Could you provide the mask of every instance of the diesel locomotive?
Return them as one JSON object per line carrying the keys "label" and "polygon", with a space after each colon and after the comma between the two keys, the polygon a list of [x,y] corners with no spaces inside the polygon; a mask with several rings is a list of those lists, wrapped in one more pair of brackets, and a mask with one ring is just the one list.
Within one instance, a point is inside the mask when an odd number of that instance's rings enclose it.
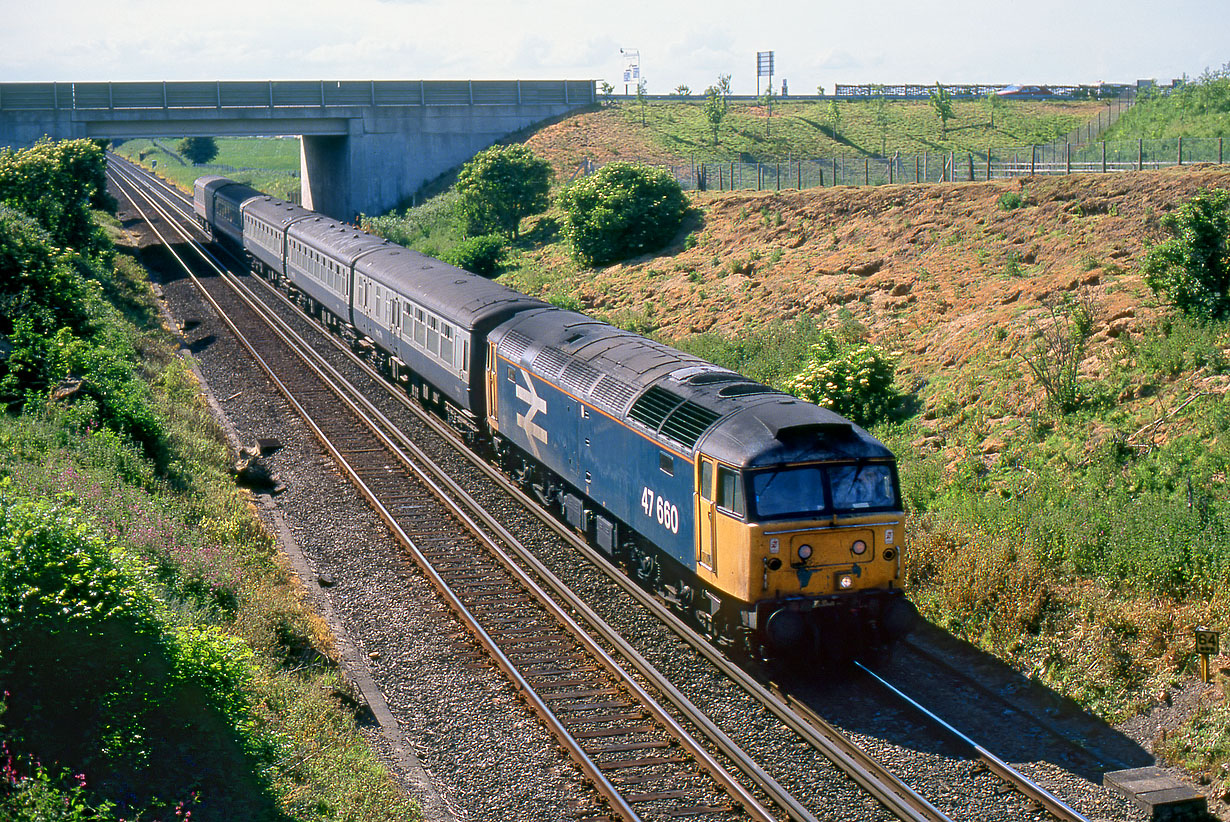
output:
{"label": "diesel locomotive", "polygon": [[911,629],[917,614],[901,592],[904,517],[895,460],[885,445],[845,418],[653,340],[542,301],[222,177],[201,177],[195,184],[194,207],[201,224],[218,240],[245,254],[254,273],[270,280],[497,463],[552,512],[583,533],[605,556],[696,624],[715,644],[755,657],[840,658],[852,649],[890,641]]}

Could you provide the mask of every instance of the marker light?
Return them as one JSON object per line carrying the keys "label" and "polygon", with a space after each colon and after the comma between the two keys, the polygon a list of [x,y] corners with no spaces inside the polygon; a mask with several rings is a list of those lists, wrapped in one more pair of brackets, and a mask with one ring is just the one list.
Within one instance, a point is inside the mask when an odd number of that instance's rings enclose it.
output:
{"label": "marker light", "polygon": [[851,547],[852,552],[857,555],[862,555],[866,551],[867,547],[866,543],[862,540],[856,540]]}
{"label": "marker light", "polygon": [[805,561],[809,559],[812,555],[813,548],[808,544],[799,545],[798,554],[800,559]]}
{"label": "marker light", "polygon": [[841,589],[846,590],[851,589],[854,584],[854,580],[852,576],[847,574],[843,574],[838,577],[838,585]]}

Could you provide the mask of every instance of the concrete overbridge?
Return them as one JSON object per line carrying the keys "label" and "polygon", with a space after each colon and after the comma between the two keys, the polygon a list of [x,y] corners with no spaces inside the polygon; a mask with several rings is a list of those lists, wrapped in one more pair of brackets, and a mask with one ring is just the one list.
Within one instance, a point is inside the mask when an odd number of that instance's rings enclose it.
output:
{"label": "concrete overbridge", "polygon": [[349,222],[359,213],[381,213],[408,199],[424,183],[457,166],[509,134],[596,102],[593,80],[475,81],[251,81],[84,83],[0,83],[0,146],[27,147],[46,135],[54,139],[210,136],[301,136],[301,192],[304,206]]}

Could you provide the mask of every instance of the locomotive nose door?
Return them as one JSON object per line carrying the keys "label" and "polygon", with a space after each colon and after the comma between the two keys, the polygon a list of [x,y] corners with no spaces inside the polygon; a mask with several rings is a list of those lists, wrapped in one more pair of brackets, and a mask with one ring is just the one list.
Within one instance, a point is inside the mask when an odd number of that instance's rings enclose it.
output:
{"label": "locomotive nose door", "polygon": [[713,486],[714,480],[714,463],[708,458],[702,456],[698,461],[696,507],[697,563],[711,571],[715,569],[715,556],[716,506]]}

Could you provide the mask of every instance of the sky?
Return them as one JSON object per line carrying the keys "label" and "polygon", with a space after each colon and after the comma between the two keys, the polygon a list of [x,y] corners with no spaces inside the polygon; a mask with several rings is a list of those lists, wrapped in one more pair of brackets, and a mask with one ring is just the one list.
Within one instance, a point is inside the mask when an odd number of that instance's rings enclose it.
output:
{"label": "sky", "polygon": [[180,0],[0,0],[0,82],[33,81],[448,79],[603,79],[623,92],[624,51],[637,50],[648,93],[669,93],[682,84],[699,94],[722,74],[730,74],[736,95],[757,90],[756,53],[773,50],[775,90],[786,80],[791,94],[831,93],[834,84],[901,83],[1075,84],[1197,77],[1206,69],[1230,64],[1230,0],[913,0],[782,0],[762,6],[747,0],[625,0],[616,3],[573,0],[222,0],[187,2]]}

